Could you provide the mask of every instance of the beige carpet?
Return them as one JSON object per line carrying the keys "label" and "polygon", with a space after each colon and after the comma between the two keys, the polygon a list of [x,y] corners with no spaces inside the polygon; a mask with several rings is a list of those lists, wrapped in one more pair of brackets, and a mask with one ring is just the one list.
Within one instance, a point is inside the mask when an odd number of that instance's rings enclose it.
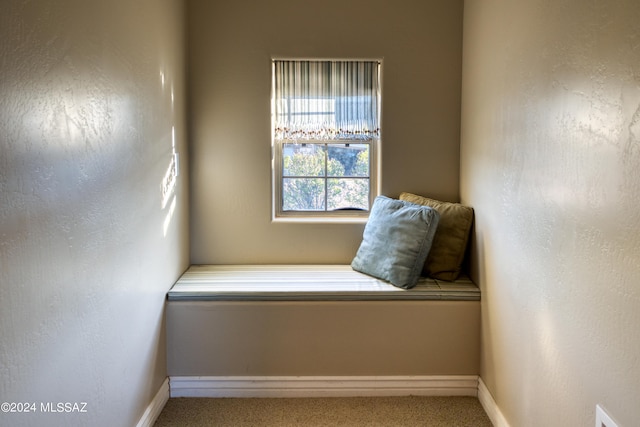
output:
{"label": "beige carpet", "polygon": [[203,398],[173,398],[169,400],[156,422],[154,427],[175,426],[195,427],[206,426],[302,426],[306,427],[327,426],[398,426],[445,427],[454,426],[477,427],[491,427],[492,425],[477,398],[471,397],[364,397],[342,398],[242,398],[207,399]]}

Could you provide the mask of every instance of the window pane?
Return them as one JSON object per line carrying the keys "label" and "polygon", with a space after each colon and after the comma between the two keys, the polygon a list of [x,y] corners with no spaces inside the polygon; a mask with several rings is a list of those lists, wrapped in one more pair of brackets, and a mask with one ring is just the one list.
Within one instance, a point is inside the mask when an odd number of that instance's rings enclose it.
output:
{"label": "window pane", "polygon": [[297,210],[302,211],[320,211],[325,210],[325,180],[322,178],[283,178],[283,211]]}
{"label": "window pane", "polygon": [[369,177],[369,144],[330,144],[328,147],[328,176],[354,176]]}
{"label": "window pane", "polygon": [[331,178],[327,180],[328,197],[327,198],[328,210],[345,209],[358,209],[369,210],[369,179],[365,178],[347,178],[341,179],[335,178]]}
{"label": "window pane", "polygon": [[283,146],[283,176],[324,176],[325,172],[325,146],[318,144],[299,144],[285,143]]}

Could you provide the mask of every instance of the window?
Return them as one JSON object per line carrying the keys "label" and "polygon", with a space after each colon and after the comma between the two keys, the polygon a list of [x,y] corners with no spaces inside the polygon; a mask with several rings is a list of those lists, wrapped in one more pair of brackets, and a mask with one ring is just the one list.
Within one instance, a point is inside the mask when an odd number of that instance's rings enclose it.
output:
{"label": "window", "polygon": [[272,92],[273,153],[273,190],[274,218],[351,218],[366,217],[374,198],[378,195],[378,157],[380,138],[380,61],[346,61],[274,60],[272,66],[273,85]]}

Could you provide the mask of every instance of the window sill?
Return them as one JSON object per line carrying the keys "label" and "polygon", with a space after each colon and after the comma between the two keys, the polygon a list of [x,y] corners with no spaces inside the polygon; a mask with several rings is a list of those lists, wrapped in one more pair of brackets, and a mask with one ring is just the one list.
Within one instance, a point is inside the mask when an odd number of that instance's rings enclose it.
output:
{"label": "window sill", "polygon": [[368,221],[368,216],[353,217],[339,216],[328,216],[324,217],[310,216],[306,217],[294,216],[280,216],[271,218],[273,223],[295,223],[302,224],[306,223],[313,224],[364,224]]}

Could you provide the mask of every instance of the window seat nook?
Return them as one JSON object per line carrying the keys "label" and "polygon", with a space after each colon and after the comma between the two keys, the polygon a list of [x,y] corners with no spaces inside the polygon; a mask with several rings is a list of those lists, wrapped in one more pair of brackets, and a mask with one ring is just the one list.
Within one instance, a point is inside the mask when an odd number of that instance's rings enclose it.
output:
{"label": "window seat nook", "polygon": [[168,301],[190,300],[195,301],[213,300],[222,301],[259,301],[264,300],[309,301],[372,300],[425,300],[476,301],[480,299],[480,290],[466,275],[453,282],[448,282],[422,277],[416,286],[408,290],[396,287],[384,281],[355,271],[349,265],[193,265],[185,272],[168,293]]}
{"label": "window seat nook", "polygon": [[[402,289],[354,270],[348,265],[192,265],[168,292],[166,310],[167,364],[172,397],[197,396],[201,397],[330,395],[334,392],[365,395],[369,393],[414,394],[432,393],[445,395],[476,393],[479,370],[480,344],[480,290],[466,276],[452,283],[422,278],[412,289]],[[347,391],[341,388],[354,386]]]}

